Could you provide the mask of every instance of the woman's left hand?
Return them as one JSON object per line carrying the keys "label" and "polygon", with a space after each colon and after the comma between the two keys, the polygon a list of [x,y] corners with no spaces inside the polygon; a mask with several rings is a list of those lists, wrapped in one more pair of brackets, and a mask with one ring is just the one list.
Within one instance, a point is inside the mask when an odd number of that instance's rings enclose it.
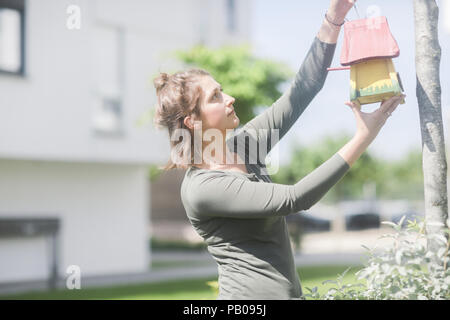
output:
{"label": "woman's left hand", "polygon": [[339,23],[339,22],[344,21],[345,18],[347,14],[351,9],[353,7],[357,0],[331,0],[327,14],[329,18]]}

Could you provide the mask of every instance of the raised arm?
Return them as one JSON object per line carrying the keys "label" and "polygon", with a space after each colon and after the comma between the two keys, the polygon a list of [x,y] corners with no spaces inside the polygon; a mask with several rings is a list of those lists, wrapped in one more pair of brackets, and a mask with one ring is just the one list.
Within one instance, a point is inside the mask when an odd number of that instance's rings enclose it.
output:
{"label": "raised arm", "polygon": [[212,217],[247,218],[261,218],[273,216],[283,216],[299,211],[308,209],[322,198],[330,188],[338,182],[350,168],[348,164],[338,153],[328,160],[294,185],[285,185],[281,184],[250,181],[231,175],[215,171],[213,176],[209,173],[200,173],[192,179],[186,190],[185,204],[191,207],[197,218]]}
{"label": "raised arm", "polygon": [[285,185],[272,183],[256,182],[245,180],[216,171],[213,175],[206,171],[193,178],[182,194],[184,204],[190,206],[198,217],[260,218],[274,216],[281,216],[308,209],[316,203],[340,180],[376,137],[383,126],[405,96],[401,95],[392,97],[382,102],[379,108],[370,113],[362,112],[359,106],[351,102],[346,103],[353,111],[356,119],[357,129],[354,137],[329,159],[294,185]]}
{"label": "raised arm", "polygon": [[[336,45],[324,43],[315,37],[311,46],[300,68],[290,86],[279,99],[274,102],[270,107],[247,123],[242,129],[252,135],[256,134],[255,139],[260,143],[266,143],[268,153],[276,144],[289,130],[323,86],[327,75],[327,69],[330,65],[334,54]],[[273,130],[278,130],[278,139],[272,139],[273,134]]]}
{"label": "raised arm", "polygon": [[[327,74],[327,69],[331,64],[335,50],[340,27],[335,25],[343,22],[346,15],[353,5],[354,0],[332,0],[327,11],[327,18],[324,17],[322,24],[301,66],[289,88],[272,106],[246,124],[242,130],[253,136],[260,143],[264,143],[267,154],[288,131],[297,120],[312,100],[323,87]],[[277,136],[274,136],[274,130],[277,130]]]}

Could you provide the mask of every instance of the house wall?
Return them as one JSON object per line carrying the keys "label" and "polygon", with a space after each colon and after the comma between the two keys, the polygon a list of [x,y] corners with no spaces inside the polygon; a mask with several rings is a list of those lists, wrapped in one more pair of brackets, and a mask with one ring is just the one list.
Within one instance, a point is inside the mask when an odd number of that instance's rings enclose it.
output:
{"label": "house wall", "polygon": [[183,221],[189,223],[189,221],[186,215],[181,199],[180,191],[182,182],[186,171],[182,169],[173,169],[166,172],[165,171],[160,174],[157,179],[151,182],[152,187],[150,195],[152,203],[152,222],[168,220]]}
{"label": "house wall", "polygon": [[[26,2],[26,73],[24,77],[0,75],[0,158],[9,158],[84,161],[149,163],[155,162],[162,163],[169,157],[169,147],[165,133],[157,131],[150,124],[143,127],[135,125],[141,116],[153,108],[156,101],[152,80],[158,71],[171,72],[183,67],[168,55],[175,49],[187,48],[196,43],[205,42],[212,45],[239,41],[248,37],[249,23],[243,15],[245,11],[237,11],[241,28],[236,34],[227,33],[224,19],[225,1],[184,0],[158,1],[135,0],[131,1],[119,0],[42,0]],[[95,133],[92,125],[97,95],[100,90],[116,91],[123,102],[122,114],[123,129],[121,134],[106,137]],[[105,88],[105,75],[98,75],[99,64],[114,58],[116,54],[120,63],[116,71],[118,81]],[[69,5],[79,5],[81,15],[81,29],[69,30],[66,25],[69,16],[66,12]],[[105,32],[121,36],[118,52],[97,46],[102,41],[107,41],[102,36]],[[249,6],[244,2],[236,1],[237,6]]]}
{"label": "house wall", "polygon": [[[176,49],[185,49],[200,42],[213,47],[228,43],[236,44],[249,38],[251,1],[236,1],[236,30],[230,33],[226,25],[226,0],[175,0],[159,1],[137,0],[27,0],[25,10],[25,72],[24,76],[0,74],[0,217],[54,216],[62,218],[59,274],[64,276],[67,266],[74,264],[81,267],[82,275],[96,275],[147,271],[150,257],[148,246],[151,212],[149,195],[148,164],[164,164],[169,157],[168,133],[154,129],[150,123],[138,127],[137,122],[154,107],[156,100],[152,79],[160,72],[174,72],[184,67],[169,55]],[[0,282],[18,281],[44,278],[48,276],[48,239],[41,237],[30,238],[0,239]],[[121,130],[115,134],[99,134],[93,126],[99,96],[105,92],[122,100]],[[67,8],[71,5],[79,5],[81,16],[81,29],[67,29]],[[102,45],[112,38],[117,39],[116,51]],[[110,74],[99,71],[103,64],[112,66]]]}
{"label": "house wall", "polygon": [[[148,270],[150,259],[148,228],[149,221],[148,210],[150,204],[148,200],[149,184],[146,173],[147,167],[106,164],[44,162],[38,161],[20,161],[0,160],[0,217],[57,217],[61,218],[59,275],[65,277],[68,265],[79,265],[82,275],[97,275],[140,272]],[[48,278],[49,263],[47,260],[48,244],[46,238],[0,238],[0,282]]]}

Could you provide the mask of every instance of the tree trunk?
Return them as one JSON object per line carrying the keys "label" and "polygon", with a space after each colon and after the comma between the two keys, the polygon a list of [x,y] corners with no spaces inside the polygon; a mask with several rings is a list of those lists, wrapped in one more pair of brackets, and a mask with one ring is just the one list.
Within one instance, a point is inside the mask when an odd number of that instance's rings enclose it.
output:
{"label": "tree trunk", "polygon": [[445,235],[443,229],[446,224],[448,216],[447,171],[441,104],[440,68],[441,50],[438,39],[438,22],[439,10],[435,0],[414,0],[415,36],[415,59],[417,84],[416,91],[419,109],[422,141],[425,211],[426,221],[426,232],[428,236],[428,250],[435,252],[443,245],[429,235],[440,234]]}

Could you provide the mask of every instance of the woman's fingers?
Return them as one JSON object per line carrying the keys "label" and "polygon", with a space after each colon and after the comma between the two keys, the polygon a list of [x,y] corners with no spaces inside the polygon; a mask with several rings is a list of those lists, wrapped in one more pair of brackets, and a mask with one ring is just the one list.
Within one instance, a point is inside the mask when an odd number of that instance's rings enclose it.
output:
{"label": "woman's fingers", "polygon": [[361,106],[358,102],[347,101],[346,103],[345,101],[345,105],[349,106],[352,110],[357,120],[360,121],[362,117]]}
{"label": "woman's fingers", "polygon": [[361,105],[357,102],[348,101],[344,103],[346,104],[344,105],[346,105],[353,109],[354,108],[358,109],[359,110],[361,109]]}
{"label": "woman's fingers", "polygon": [[401,102],[406,96],[407,95],[402,94],[400,97],[400,99],[394,103],[395,104],[391,107],[392,108],[387,111],[391,113],[398,107],[398,106]]}
{"label": "woman's fingers", "polygon": [[389,116],[406,96],[402,94],[403,95],[398,96],[394,96],[382,102],[381,105],[377,111],[386,115]]}
{"label": "woman's fingers", "polygon": [[384,100],[383,100],[378,110],[381,112],[385,113],[393,106],[396,101],[400,99],[399,96],[394,96]]}
{"label": "woman's fingers", "polygon": [[[383,116],[383,117],[387,119],[397,107],[400,103],[406,96],[407,95],[402,94],[398,96],[394,96],[382,101],[380,107],[373,113],[377,113]],[[355,101],[348,101],[344,103],[345,105],[349,106],[356,115],[360,115],[361,113],[361,106],[357,100]]]}
{"label": "woman's fingers", "polygon": [[351,109],[355,114],[355,115],[357,114],[357,110],[358,108],[356,104],[350,101],[346,101],[348,102],[345,102],[345,106],[346,105],[351,108]]}

